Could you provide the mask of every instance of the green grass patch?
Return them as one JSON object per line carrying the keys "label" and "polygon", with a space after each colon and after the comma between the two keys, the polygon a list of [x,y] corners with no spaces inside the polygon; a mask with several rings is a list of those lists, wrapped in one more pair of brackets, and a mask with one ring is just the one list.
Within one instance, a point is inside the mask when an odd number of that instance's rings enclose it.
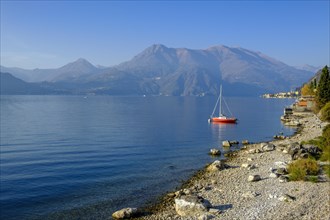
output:
{"label": "green grass patch", "polygon": [[314,175],[314,176],[318,174],[320,168],[316,160],[314,160],[309,158],[307,159],[300,159],[295,161],[290,164],[289,164],[288,168],[289,176],[289,180],[292,181],[308,180],[307,176]]}
{"label": "green grass patch", "polygon": [[322,153],[320,157],[315,159],[317,159],[323,161],[330,161],[330,124],[323,129],[322,136],[319,137],[308,141],[304,141],[300,143],[303,144],[309,144],[314,145],[318,147],[322,150]]}
{"label": "green grass patch", "polygon": [[330,178],[330,165],[326,165],[322,167],[327,176]]}
{"label": "green grass patch", "polygon": [[308,176],[307,175],[306,180],[310,182],[317,183],[318,181],[318,176]]}
{"label": "green grass patch", "polygon": [[327,146],[322,149],[322,153],[320,159],[322,161],[329,161],[330,159],[330,146]]}
{"label": "green grass patch", "polygon": [[320,110],[321,116],[321,120],[330,122],[330,102],[327,102],[324,107]]}

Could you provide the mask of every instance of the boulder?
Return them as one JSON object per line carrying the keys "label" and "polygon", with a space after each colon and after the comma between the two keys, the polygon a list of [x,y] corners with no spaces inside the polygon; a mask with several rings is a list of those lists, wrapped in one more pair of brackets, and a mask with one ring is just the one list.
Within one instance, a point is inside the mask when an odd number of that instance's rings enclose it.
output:
{"label": "boulder", "polygon": [[278,140],[282,140],[286,139],[286,136],[282,135],[274,135],[273,138]]}
{"label": "boulder", "polygon": [[275,173],[279,176],[281,175],[285,175],[289,173],[288,172],[286,168],[280,167],[282,168],[278,168]]}
{"label": "boulder", "polygon": [[243,140],[242,143],[244,145],[248,145],[249,143],[249,141],[247,140]]}
{"label": "boulder", "polygon": [[299,143],[295,143],[297,142],[290,144],[288,147],[288,152],[291,156],[292,160],[295,160],[304,158],[308,158],[309,156],[310,155],[314,157],[318,157],[322,154],[322,150],[316,146],[312,145],[299,145]]}
{"label": "boulder", "polygon": [[206,169],[207,171],[212,172],[219,171],[223,169],[224,167],[225,169],[225,166],[223,162],[218,160],[215,161],[209,165]]}
{"label": "boulder", "polygon": [[287,194],[284,194],[284,195],[278,198],[278,200],[282,201],[289,202],[296,200],[296,198]]}
{"label": "boulder", "polygon": [[288,155],[289,153],[291,156],[297,153],[297,152],[301,147],[299,143],[297,142],[292,142],[294,143],[290,143],[287,148]]}
{"label": "boulder", "polygon": [[206,213],[211,206],[210,202],[207,200],[199,196],[195,195],[184,195],[179,198],[175,199],[175,209],[178,215],[183,216],[196,216],[201,215]]}
{"label": "boulder", "polygon": [[286,175],[281,175],[279,178],[279,182],[284,183],[288,182],[289,181],[289,177]]}
{"label": "boulder", "polygon": [[267,151],[271,151],[275,150],[275,145],[270,143],[261,143],[261,147],[260,147],[262,151],[267,152]]}
{"label": "boulder", "polygon": [[225,147],[230,147],[231,145],[229,141],[227,140],[226,140],[222,142],[222,146]]}
{"label": "boulder", "polygon": [[313,145],[303,145],[302,148],[304,148],[307,153],[308,153],[314,157],[318,157],[322,154],[322,150],[318,147]]}
{"label": "boulder", "polygon": [[239,144],[239,141],[235,140],[233,140],[231,141],[228,142],[232,145],[236,145]]}
{"label": "boulder", "polygon": [[249,175],[248,180],[250,182],[255,182],[261,180],[261,179],[260,175]]}
{"label": "boulder", "polygon": [[221,151],[218,149],[212,148],[214,149],[210,149],[210,153],[209,154],[214,156],[218,156],[221,155]]}
{"label": "boulder", "polygon": [[307,152],[304,148],[301,148],[297,151],[292,155],[291,154],[292,160],[294,160],[306,158],[308,158],[309,154]]}
{"label": "boulder", "polygon": [[113,213],[112,216],[115,219],[122,219],[131,218],[135,216],[138,212],[138,209],[136,208],[125,208],[120,210],[119,210]]}

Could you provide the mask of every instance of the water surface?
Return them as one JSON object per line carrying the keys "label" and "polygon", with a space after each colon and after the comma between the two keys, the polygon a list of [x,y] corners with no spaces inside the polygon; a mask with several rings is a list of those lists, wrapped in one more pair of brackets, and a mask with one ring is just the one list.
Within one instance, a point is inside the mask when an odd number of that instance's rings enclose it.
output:
{"label": "water surface", "polygon": [[108,218],[114,210],[130,206],[140,207],[147,202],[151,202],[167,191],[173,190],[186,180],[195,172],[214,159],[207,155],[210,148],[220,146],[222,140],[247,140],[255,142],[270,140],[272,136],[281,132],[292,135],[293,131],[281,125],[279,118],[284,107],[292,103],[293,100],[252,98],[227,98],[227,102],[235,116],[239,118],[239,123],[235,125],[208,124],[207,120],[213,109],[217,97],[127,97],[93,96],[89,97],[75,96],[1,96],[1,219],[78,219],[97,219]]}

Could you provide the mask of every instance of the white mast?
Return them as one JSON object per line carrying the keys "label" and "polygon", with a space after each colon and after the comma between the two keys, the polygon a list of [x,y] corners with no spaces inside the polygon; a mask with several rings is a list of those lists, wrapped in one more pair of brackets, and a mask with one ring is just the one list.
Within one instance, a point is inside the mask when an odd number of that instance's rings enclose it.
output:
{"label": "white mast", "polygon": [[222,115],[221,113],[222,103],[222,84],[220,84],[220,94],[219,101],[220,99],[219,110],[219,117],[223,116]]}

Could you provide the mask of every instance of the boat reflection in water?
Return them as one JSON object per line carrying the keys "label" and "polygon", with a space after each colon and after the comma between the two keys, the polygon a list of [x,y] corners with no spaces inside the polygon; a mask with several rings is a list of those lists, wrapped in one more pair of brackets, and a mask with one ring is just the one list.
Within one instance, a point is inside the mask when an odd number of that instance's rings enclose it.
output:
{"label": "boat reflection in water", "polygon": [[217,122],[214,122],[210,123],[210,126],[213,138],[216,140],[218,146],[216,147],[219,148],[223,156],[221,157],[223,157],[225,153],[228,153],[232,151],[238,150],[240,149],[240,145],[236,144],[233,144],[233,145],[229,147],[225,147],[222,145],[223,141],[231,140],[236,139],[238,128],[238,126],[234,123],[227,123]]}

